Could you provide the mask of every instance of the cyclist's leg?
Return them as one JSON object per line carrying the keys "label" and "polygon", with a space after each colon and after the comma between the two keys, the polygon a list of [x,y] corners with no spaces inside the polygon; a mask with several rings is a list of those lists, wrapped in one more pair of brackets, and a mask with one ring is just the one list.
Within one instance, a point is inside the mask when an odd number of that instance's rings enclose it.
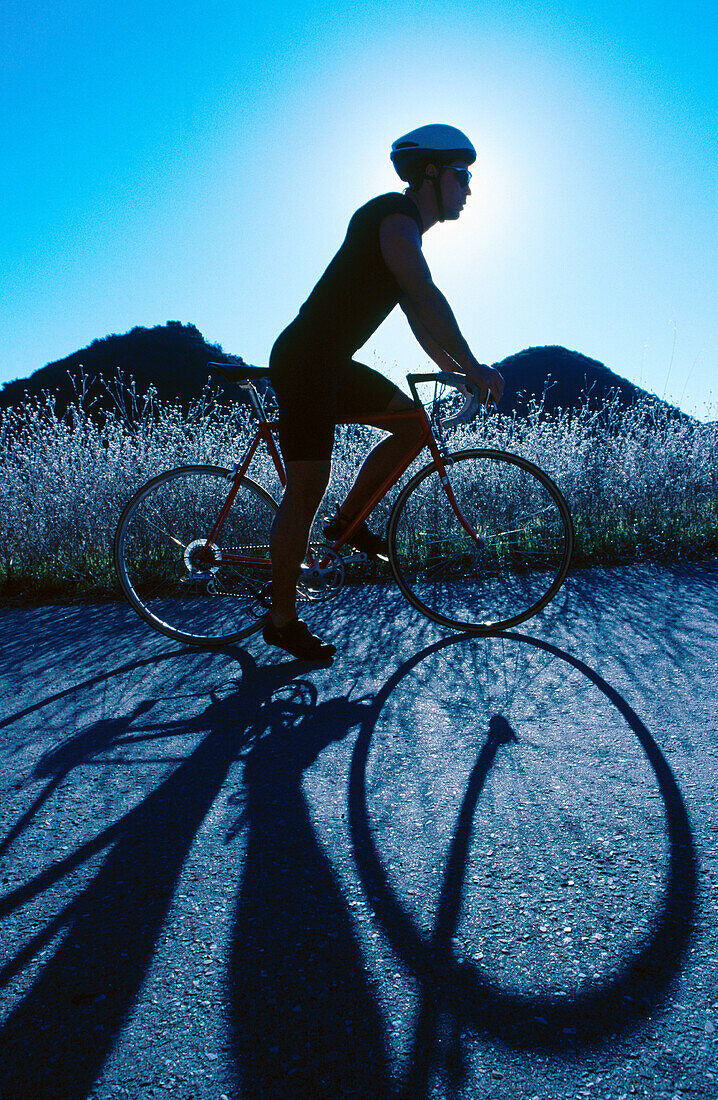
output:
{"label": "cyclist's leg", "polygon": [[286,460],[287,485],[272,527],[270,543],[270,551],[272,562],[272,603],[271,616],[275,626],[280,628],[297,618],[296,597],[296,587],[302,562],[306,554],[311,526],[327,487],[331,468],[331,459],[319,460]]}
{"label": "cyclist's leg", "polygon": [[[377,444],[369,454],[361,467],[353,485],[339,509],[341,516],[351,521],[402,460],[421,441],[423,429],[419,419],[406,419],[387,424],[381,423],[374,425],[392,434]],[[338,397],[339,418],[348,420],[355,417],[371,424],[373,416],[416,411],[414,402],[386,378],[370,368],[353,361],[341,376]]]}
{"label": "cyclist's leg", "polygon": [[307,546],[312,523],[329,481],[336,415],[336,396],[331,365],[311,355],[302,342],[288,331],[278,339],[270,359],[271,376],[279,406],[279,440],[287,475],[287,485],[272,528],[270,547],[272,563],[272,605],[269,622],[264,631],[265,640],[301,657],[322,657],[334,655],[334,646],[324,646],[301,625],[303,632],[299,631],[296,604],[296,587]]}

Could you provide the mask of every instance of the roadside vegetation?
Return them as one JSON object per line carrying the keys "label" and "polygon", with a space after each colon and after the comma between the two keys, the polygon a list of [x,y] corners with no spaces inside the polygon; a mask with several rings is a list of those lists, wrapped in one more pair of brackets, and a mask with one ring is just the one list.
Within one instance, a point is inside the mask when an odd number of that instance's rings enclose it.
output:
{"label": "roadside vegetation", "polygon": [[[221,405],[207,392],[185,412],[176,404],[158,402],[154,393],[139,401],[131,387],[115,386],[116,410],[96,419],[80,391],[76,402],[60,417],[49,395],[0,412],[0,596],[35,599],[114,595],[117,591],[111,560],[111,539],[123,505],[144,482],[157,473],[185,463],[209,463],[227,466],[239,458],[252,429],[246,405]],[[574,566],[622,564],[648,559],[670,561],[715,555],[718,551],[718,429],[679,417],[658,403],[647,400],[626,410],[610,402],[598,413],[583,409],[545,416],[538,405],[525,417],[491,415],[458,429],[451,438],[452,448],[487,446],[511,450],[536,462],[558,482],[570,505],[578,535]],[[340,499],[377,436],[369,427],[349,426],[340,429],[330,495]],[[280,489],[272,465],[260,453],[249,473],[277,498]],[[376,521],[379,526],[387,516],[391,500],[383,502]]]}

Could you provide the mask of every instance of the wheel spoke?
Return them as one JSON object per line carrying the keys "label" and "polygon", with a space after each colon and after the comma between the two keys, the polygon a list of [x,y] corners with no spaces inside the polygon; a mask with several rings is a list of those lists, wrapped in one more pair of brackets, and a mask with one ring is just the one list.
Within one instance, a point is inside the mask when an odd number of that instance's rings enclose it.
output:
{"label": "wheel spoke", "polygon": [[137,520],[145,523],[148,528],[152,528],[158,532],[159,534],[168,539],[184,551],[187,547],[182,541],[177,538],[170,532],[159,526],[159,524],[155,523],[147,516],[139,514],[138,513]]}

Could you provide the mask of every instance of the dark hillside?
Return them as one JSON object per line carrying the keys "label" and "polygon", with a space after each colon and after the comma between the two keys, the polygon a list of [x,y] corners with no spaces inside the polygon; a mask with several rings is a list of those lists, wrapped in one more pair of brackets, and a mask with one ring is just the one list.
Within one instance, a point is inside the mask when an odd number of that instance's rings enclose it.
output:
{"label": "dark hillside", "polygon": [[[136,395],[142,398],[153,384],[162,400],[178,400],[185,408],[191,400],[199,396],[208,378],[207,361],[241,362],[241,358],[224,353],[220,346],[208,344],[194,324],[184,325],[177,321],[169,321],[165,325],[152,328],[137,327],[122,335],[111,335],[93,342],[90,346],[34,372],[29,378],[8,383],[0,390],[0,408],[18,404],[27,396],[39,396],[44,390],[56,394],[56,410],[61,415],[76,397],[72,379],[79,379],[83,373],[88,381],[88,396],[94,408],[108,408],[114,403],[100,379],[110,382],[120,374],[126,383],[134,377]],[[218,387],[228,393],[233,387]]]}
{"label": "dark hillside", "polygon": [[[225,353],[219,345],[208,343],[194,325],[169,321],[152,329],[137,327],[122,335],[111,335],[93,342],[90,346],[34,372],[29,378],[8,383],[0,391],[0,408],[18,404],[27,396],[39,396],[44,390],[55,394],[57,412],[61,416],[76,396],[71,379],[84,375],[87,380],[89,398],[95,409],[109,408],[114,402],[99,379],[110,382],[121,374],[125,383],[134,378],[136,395],[141,399],[153,384],[161,400],[177,400],[186,408],[190,401],[200,395],[208,378],[207,361],[242,362],[241,358]],[[559,346],[528,348],[495,364],[504,376],[506,385],[501,411],[524,413],[533,401],[541,403],[546,411],[579,407],[587,402],[590,408],[597,409],[616,394],[622,404],[627,406],[646,396],[646,392],[589,357]],[[213,386],[230,400],[237,400],[238,390],[212,381]]]}
{"label": "dark hillside", "polygon": [[[558,409],[570,409],[586,404],[592,410],[598,410],[614,397],[622,406],[627,407],[650,395],[644,390],[613,372],[597,360],[559,346],[531,347],[493,365],[503,374],[506,384],[501,411],[524,413],[533,402],[542,403],[545,411],[550,413]],[[668,404],[660,401],[664,408]],[[676,415],[683,415],[676,409]]]}

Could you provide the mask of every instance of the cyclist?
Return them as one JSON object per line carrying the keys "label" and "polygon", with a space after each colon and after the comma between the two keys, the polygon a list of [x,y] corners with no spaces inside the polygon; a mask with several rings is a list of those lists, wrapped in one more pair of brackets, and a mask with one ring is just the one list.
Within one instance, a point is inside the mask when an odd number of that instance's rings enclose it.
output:
{"label": "cyclist", "polygon": [[[360,208],[351,218],[344,242],[294,320],[278,337],[270,356],[270,371],[279,406],[279,439],[287,474],[287,485],[271,531],[272,607],[263,627],[264,641],[303,659],[332,658],[337,648],[316,638],[296,613],[296,588],[313,521],[329,481],[336,422],[414,410],[413,401],[381,374],[351,358],[398,303],[402,307],[418,343],[442,370],[463,372],[483,397],[499,402],[505,385],[500,373],[476,360],[461,333],[448,302],[434,284],[422,250],[422,235],[438,222],[458,220],[469,194],[470,166],[477,156],[469,137],[451,125],[435,124],[418,128],[393,142],[390,157],[399,177],[409,185],[404,192],[381,195]],[[370,451],[348,495],[324,529],[326,536],[335,541],[378,487],[419,440],[421,429],[415,418],[393,424],[390,435]],[[354,547],[374,556],[386,556],[386,543],[363,524],[351,539]]]}

